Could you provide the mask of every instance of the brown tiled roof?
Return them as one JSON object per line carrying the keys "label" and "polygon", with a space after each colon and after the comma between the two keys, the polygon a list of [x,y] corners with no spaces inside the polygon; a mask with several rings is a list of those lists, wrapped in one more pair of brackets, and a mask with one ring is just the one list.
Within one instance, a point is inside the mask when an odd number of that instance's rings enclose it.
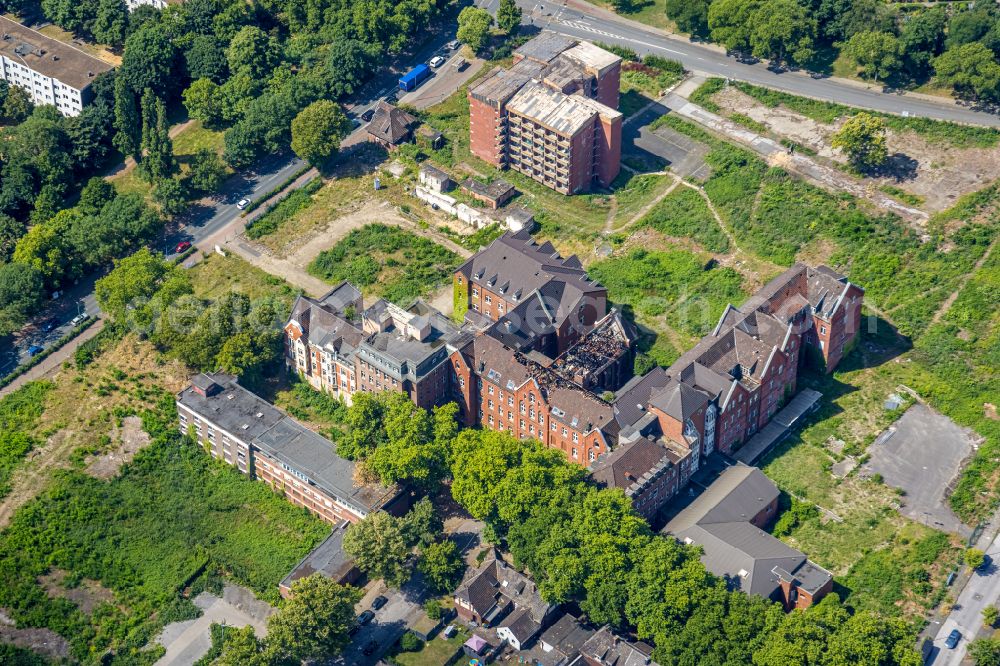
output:
{"label": "brown tiled roof", "polygon": [[626,490],[646,473],[652,471],[662,460],[676,458],[660,442],[646,438],[641,438],[635,441],[624,444],[598,458],[592,467],[592,476],[596,482],[604,486]]}
{"label": "brown tiled roof", "polygon": [[406,139],[410,131],[409,127],[417,122],[417,118],[406,112],[380,99],[375,107],[373,116],[367,127],[368,133],[392,144],[396,144]]}

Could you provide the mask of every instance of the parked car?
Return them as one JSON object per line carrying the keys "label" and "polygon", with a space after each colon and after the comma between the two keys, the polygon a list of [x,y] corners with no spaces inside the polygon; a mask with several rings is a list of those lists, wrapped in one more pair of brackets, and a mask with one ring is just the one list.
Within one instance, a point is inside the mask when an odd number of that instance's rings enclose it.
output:
{"label": "parked car", "polygon": [[84,312],[79,314],[72,319],[70,323],[74,327],[84,322],[89,318],[89,313]]}
{"label": "parked car", "polygon": [[445,60],[442,56],[434,56],[429,62],[430,68],[437,68],[444,64]]}
{"label": "parked car", "polygon": [[369,656],[373,654],[377,650],[379,646],[376,641],[373,640],[368,642],[365,646],[362,651],[365,656]]}
{"label": "parked car", "polygon": [[961,633],[957,629],[953,629],[950,633],[945,641],[945,646],[949,649],[954,649],[957,645],[961,638]]}
{"label": "parked car", "polygon": [[48,319],[41,324],[40,329],[44,332],[48,333],[55,329],[58,326],[58,322],[54,319]]}
{"label": "parked car", "polygon": [[385,597],[380,595],[375,598],[372,602],[372,609],[377,611],[385,605],[389,600]]}
{"label": "parked car", "polygon": [[236,205],[239,210],[244,210],[250,203],[249,199],[243,198],[238,201]]}
{"label": "parked car", "polygon": [[451,41],[446,44],[446,48],[453,51],[458,49],[461,45],[460,41],[456,39]]}
{"label": "parked car", "polygon": [[371,121],[374,115],[375,111],[374,109],[367,109],[361,116],[361,120],[367,123]]}
{"label": "parked car", "polygon": [[187,241],[183,241],[178,243],[175,249],[175,253],[181,253],[187,250],[191,247],[191,243]]}
{"label": "parked car", "polygon": [[455,61],[452,65],[455,71],[463,71],[467,67],[468,63],[465,58],[459,57]]}
{"label": "parked car", "polygon": [[375,615],[373,611],[369,610],[366,610],[360,614],[357,619],[357,624],[360,626],[366,625],[368,623],[373,619]]}
{"label": "parked car", "polygon": [[29,346],[28,353],[29,357],[33,357],[39,354],[45,350],[40,346],[36,344]]}

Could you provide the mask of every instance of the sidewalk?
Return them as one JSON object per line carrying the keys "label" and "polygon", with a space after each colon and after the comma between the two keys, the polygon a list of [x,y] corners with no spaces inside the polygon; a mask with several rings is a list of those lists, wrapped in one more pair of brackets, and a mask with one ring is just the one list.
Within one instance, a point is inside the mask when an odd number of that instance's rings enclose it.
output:
{"label": "sidewalk", "polygon": [[48,356],[37,365],[33,367],[6,386],[0,389],[0,397],[16,390],[29,382],[43,378],[59,369],[64,361],[68,360],[82,343],[94,337],[103,329],[104,323],[103,319],[99,319],[96,323],[92,325],[62,347]]}

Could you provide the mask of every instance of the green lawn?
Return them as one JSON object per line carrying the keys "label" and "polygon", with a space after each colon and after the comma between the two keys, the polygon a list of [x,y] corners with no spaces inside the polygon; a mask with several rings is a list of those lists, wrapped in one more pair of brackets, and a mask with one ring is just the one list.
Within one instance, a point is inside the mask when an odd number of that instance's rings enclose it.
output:
{"label": "green lawn", "polygon": [[613,186],[617,203],[617,208],[613,222],[612,231],[616,231],[625,225],[635,220],[636,216],[648,205],[666,192],[675,181],[672,177],[665,175],[641,174],[635,174],[629,171],[622,171]]}
{"label": "green lawn", "polygon": [[173,140],[173,151],[180,161],[184,162],[186,158],[203,149],[208,149],[221,155],[224,148],[224,131],[205,128],[200,120],[194,120],[192,124],[177,135]]}
{"label": "green lawn", "polygon": [[395,662],[401,666],[440,666],[444,664],[460,650],[470,635],[466,628],[458,628],[456,634],[448,639],[444,639],[440,634],[426,643],[420,651],[414,652],[398,652],[392,657]]}

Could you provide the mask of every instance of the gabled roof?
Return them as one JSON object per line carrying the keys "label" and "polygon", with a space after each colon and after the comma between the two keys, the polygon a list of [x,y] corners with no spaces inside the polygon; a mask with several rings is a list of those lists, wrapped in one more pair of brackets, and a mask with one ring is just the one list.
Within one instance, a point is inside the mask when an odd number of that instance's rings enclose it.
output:
{"label": "gabled roof", "polygon": [[667,525],[665,530],[673,533],[697,524],[704,525],[748,520],[779,496],[779,491],[773,482],[757,468],[739,464],[726,468],[713,483]]}
{"label": "gabled roof", "polygon": [[527,609],[528,618],[540,624],[553,607],[541,598],[533,581],[527,576],[505,562],[494,549],[479,567],[468,572],[465,579],[455,592],[455,597],[469,604],[480,617],[486,618],[495,607],[504,605],[509,602],[514,604],[517,609]]}
{"label": "gabled roof", "polygon": [[659,441],[647,438],[639,439],[621,444],[611,451],[600,456],[591,467],[591,475],[595,482],[604,487],[621,488],[631,495],[629,491],[634,485],[640,485],[643,476],[663,466],[677,462],[679,457]]}
{"label": "gabled roof", "polygon": [[650,404],[681,423],[694,416],[697,411],[704,408],[709,403],[709,398],[706,394],[687,384],[676,380],[671,380],[666,387],[655,392],[651,395]]}
{"label": "gabled roof", "polygon": [[581,653],[585,658],[602,666],[657,666],[650,658],[651,650],[644,644],[636,642],[631,642],[615,634],[608,626],[604,626],[589,638],[580,649]]}

